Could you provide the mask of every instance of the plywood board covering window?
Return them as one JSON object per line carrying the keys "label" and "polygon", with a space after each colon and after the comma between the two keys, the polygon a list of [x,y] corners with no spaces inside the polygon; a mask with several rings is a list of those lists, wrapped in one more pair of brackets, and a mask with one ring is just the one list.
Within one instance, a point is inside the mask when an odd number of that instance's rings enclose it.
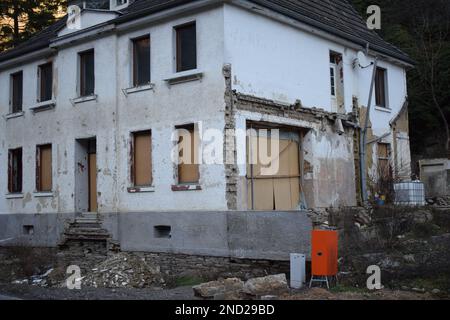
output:
{"label": "plywood board covering window", "polygon": [[386,79],[387,73],[386,69],[380,68],[378,67],[376,71],[375,85],[376,105],[379,107],[387,108],[387,94]]}
{"label": "plywood board covering window", "polygon": [[94,94],[95,86],[95,75],[94,71],[95,67],[94,62],[95,64],[94,57],[94,50],[89,50],[79,54],[80,64],[80,96],[88,96]]}
{"label": "plywood board covering window", "polygon": [[180,72],[195,69],[197,68],[197,50],[196,27],[196,22],[179,26],[175,28],[176,34],[176,66],[177,72]]}
{"label": "plywood board covering window", "polygon": [[45,192],[52,191],[52,146],[50,145],[37,146],[37,153],[36,157],[37,161],[37,170],[36,179],[37,179],[36,183],[38,192]]}
{"label": "plywood board covering window", "polygon": [[292,210],[298,207],[300,200],[300,193],[301,189],[300,182],[300,163],[299,156],[300,138],[298,132],[291,132],[281,131],[279,143],[279,153],[272,158],[279,161],[279,169],[277,173],[272,175],[262,175],[261,169],[270,165],[263,166],[258,156],[259,146],[266,144],[269,151],[271,147],[271,138],[269,137],[260,135],[248,137],[247,142],[247,174],[248,208],[255,210]]}
{"label": "plywood board covering window", "polygon": [[134,186],[143,187],[152,185],[152,140],[151,131],[145,131],[139,132],[133,134],[132,175],[132,179]]}
{"label": "plywood board covering window", "polygon": [[150,36],[145,36],[133,40],[133,84],[135,87],[145,85],[150,83]]}
{"label": "plywood board covering window", "polygon": [[23,72],[21,71],[11,75],[11,83],[12,87],[11,94],[11,109],[12,113],[14,113],[21,112],[23,107]]}
{"label": "plywood board covering window", "polygon": [[178,131],[179,139],[178,143],[179,151],[178,178],[178,184],[195,184],[199,183],[200,174],[199,173],[198,148],[199,146],[199,136],[194,124],[189,125],[177,127]]}
{"label": "plywood board covering window", "polygon": [[9,193],[21,193],[22,191],[22,147],[17,149],[9,150],[8,155],[8,189]]}
{"label": "plywood board covering window", "polygon": [[378,143],[377,147],[378,153],[378,165],[379,173],[384,175],[389,173],[390,169],[390,162],[389,164],[390,158],[390,144],[384,143]]}
{"label": "plywood board covering window", "polygon": [[41,102],[48,101],[52,99],[53,74],[53,65],[52,63],[48,63],[43,65],[39,66],[39,86],[40,84],[39,101]]}

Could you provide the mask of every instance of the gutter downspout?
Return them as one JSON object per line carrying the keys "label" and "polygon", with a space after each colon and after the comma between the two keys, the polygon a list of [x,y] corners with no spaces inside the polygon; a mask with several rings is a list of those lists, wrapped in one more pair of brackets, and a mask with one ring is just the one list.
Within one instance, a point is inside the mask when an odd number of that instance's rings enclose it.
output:
{"label": "gutter downspout", "polygon": [[378,58],[376,55],[373,65],[373,71],[368,100],[367,109],[364,126],[361,132],[360,145],[360,165],[361,187],[361,193],[362,197],[363,205],[366,205],[368,200],[367,190],[367,186],[366,175],[367,177],[366,168],[366,162],[367,132],[369,123],[372,100],[378,62]]}

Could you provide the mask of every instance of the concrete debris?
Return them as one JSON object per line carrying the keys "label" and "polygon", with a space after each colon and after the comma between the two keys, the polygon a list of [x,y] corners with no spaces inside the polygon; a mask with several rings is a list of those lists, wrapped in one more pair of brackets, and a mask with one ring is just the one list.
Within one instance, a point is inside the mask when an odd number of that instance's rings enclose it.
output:
{"label": "concrete debris", "polygon": [[193,287],[195,295],[206,299],[225,300],[238,300],[247,297],[260,297],[269,300],[274,300],[278,299],[278,295],[283,294],[289,291],[286,276],[285,274],[281,274],[249,279],[245,283],[237,278],[232,278],[204,283]]}
{"label": "concrete debris", "polygon": [[128,287],[133,288],[156,287],[164,287],[166,283],[160,270],[159,266],[155,266],[148,263],[144,258],[134,255],[119,253],[110,256],[103,262],[95,268],[91,269],[81,283],[86,286],[96,287],[115,288]]}
{"label": "concrete debris", "polygon": [[430,198],[426,199],[427,204],[432,206],[439,207],[450,207],[450,196],[446,196],[444,197],[438,197]]}
{"label": "concrete debris", "polygon": [[214,298],[219,299],[227,294],[238,292],[239,293],[243,290],[244,282],[237,278],[228,278],[230,279],[219,280],[201,284],[193,287],[194,293],[196,296],[204,298]]}
{"label": "concrete debris", "polygon": [[244,285],[243,292],[246,294],[253,296],[264,296],[268,295],[281,294],[286,292],[289,290],[287,282],[286,275],[284,274],[277,275],[273,275],[265,277],[258,278],[254,278],[247,281]]}

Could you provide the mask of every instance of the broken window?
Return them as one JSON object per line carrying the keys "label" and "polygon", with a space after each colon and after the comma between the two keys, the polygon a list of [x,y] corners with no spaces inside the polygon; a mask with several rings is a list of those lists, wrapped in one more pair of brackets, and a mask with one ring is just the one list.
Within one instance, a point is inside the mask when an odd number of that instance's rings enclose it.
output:
{"label": "broken window", "polygon": [[21,71],[11,75],[12,92],[11,93],[11,112],[14,113],[21,112],[23,107],[23,72]]}
{"label": "broken window", "polygon": [[387,89],[386,84],[387,70],[382,68],[378,67],[376,71],[375,86],[376,104],[378,107],[387,108]]}
{"label": "broken window", "polygon": [[36,154],[36,188],[38,192],[52,191],[52,145],[43,145],[37,147]]}
{"label": "broken window", "polygon": [[151,131],[143,131],[134,133],[133,132],[132,153],[132,177],[131,177],[133,185],[138,187],[151,186],[152,184],[152,142]]}
{"label": "broken window", "polygon": [[48,101],[52,99],[53,74],[53,67],[52,63],[49,63],[39,66],[39,75],[38,73],[39,81],[39,102],[41,102]]}
{"label": "broken window", "polygon": [[143,85],[150,83],[150,39],[149,35],[144,37],[133,40],[133,84],[135,87]]}
{"label": "broken window", "polygon": [[79,54],[80,62],[80,96],[88,96],[94,94],[95,84],[94,61],[94,50],[88,50],[90,51],[83,52]]}
{"label": "broken window", "polygon": [[343,61],[342,54],[330,51],[330,86],[331,104],[331,108],[332,112],[336,112],[345,113],[344,96],[344,84]]}
{"label": "broken window", "polygon": [[179,138],[178,143],[179,160],[178,169],[178,184],[195,184],[199,183],[199,170],[198,151],[199,139],[198,130],[196,129],[194,124],[189,124],[191,125],[179,126],[177,128]]}
{"label": "broken window", "polygon": [[8,189],[9,193],[22,193],[22,148],[15,149],[9,150],[8,157],[9,162],[8,165]]}
{"label": "broken window", "polygon": [[196,32],[196,22],[192,23],[181,26],[175,27],[176,35],[176,71],[179,72],[195,69],[197,68],[197,55]]}

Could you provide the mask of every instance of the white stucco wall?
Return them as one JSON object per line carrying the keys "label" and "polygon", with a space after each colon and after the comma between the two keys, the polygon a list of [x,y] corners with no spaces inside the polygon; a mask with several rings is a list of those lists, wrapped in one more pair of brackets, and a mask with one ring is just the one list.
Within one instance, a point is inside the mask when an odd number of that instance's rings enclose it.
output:
{"label": "white stucco wall", "polygon": [[[223,55],[223,42],[217,40],[223,38],[223,25],[222,10],[214,9],[168,22],[160,23],[135,32],[105,37],[59,50],[54,59],[54,93],[56,97],[56,109],[35,113],[28,108],[36,103],[37,89],[37,67],[45,61],[37,61],[0,72],[0,103],[2,116],[8,114],[10,74],[18,70],[24,70],[24,116],[7,120],[1,119],[0,180],[0,212],[36,213],[59,212],[73,212],[75,208],[75,139],[97,137],[98,195],[98,212],[170,210],[226,210],[224,166],[201,166],[200,180],[203,190],[199,191],[173,192],[171,187],[175,182],[173,165],[171,161],[171,136],[175,126],[200,121],[204,130],[210,127],[223,129],[224,90],[225,86],[222,73]],[[202,80],[170,86],[163,80],[174,75],[173,62],[173,26],[192,20],[197,22],[198,70],[204,73]],[[131,132],[152,129],[154,192],[129,194],[129,141]],[[154,90],[134,93],[125,97],[121,90],[130,87],[131,61],[131,39],[147,33],[151,35],[151,65]],[[95,92],[98,96],[97,100],[72,105],[70,100],[77,97],[78,65],[78,53],[89,49],[95,49]],[[53,197],[35,197],[35,156],[36,144],[53,143]],[[23,197],[7,200],[7,177],[8,149],[23,146]]]}
{"label": "white stucco wall", "polygon": [[[371,69],[352,68],[356,51],[284,24],[230,5],[226,5],[195,14],[148,25],[131,32],[123,32],[61,49],[54,57],[54,93],[56,97],[56,109],[33,114],[28,108],[37,102],[37,67],[47,60],[31,62],[18,67],[0,71],[0,115],[8,114],[10,74],[21,69],[24,73],[24,116],[10,120],[0,119],[0,213],[73,212],[75,208],[75,139],[97,137],[98,195],[99,212],[173,210],[227,210],[224,166],[220,165],[201,165],[200,170],[201,191],[172,191],[175,169],[170,157],[172,145],[171,136],[175,126],[194,122],[201,123],[202,130],[224,128],[224,95],[225,85],[222,70],[224,62],[232,65],[233,89],[239,92],[293,104],[299,98],[305,107],[316,107],[331,111],[329,68],[329,50],[341,53],[344,59],[345,97],[346,112],[352,111],[352,97],[357,96],[361,105],[366,104],[371,74]],[[354,177],[349,174],[354,166],[352,141],[342,136],[320,132],[318,128],[306,122],[274,117],[266,117],[268,121],[310,128],[308,160],[315,169],[310,179],[316,191],[307,197],[317,206],[351,205],[355,195],[352,190],[342,193],[342,185],[354,186]],[[197,22],[198,68],[195,72],[203,72],[202,80],[169,86],[165,80],[174,76],[174,42],[173,27],[193,20]],[[130,178],[129,156],[131,132],[152,129],[154,192],[128,193]],[[389,122],[401,108],[406,94],[405,70],[401,67],[381,60],[380,65],[388,70],[390,112],[373,109],[371,121],[374,134],[381,135],[389,131]],[[150,33],[151,41],[151,79],[155,89],[125,95],[121,90],[131,87],[131,39]],[[35,149],[37,144],[53,143],[53,173],[54,197],[35,198]],[[97,100],[73,105],[69,100],[77,97],[78,52],[95,48],[95,92],[98,96]],[[7,199],[7,149],[23,146],[23,198]],[[237,128],[244,128],[246,120],[260,120],[265,118],[257,113],[240,112],[236,116]],[[238,171],[241,177],[245,177],[245,165]]]}

